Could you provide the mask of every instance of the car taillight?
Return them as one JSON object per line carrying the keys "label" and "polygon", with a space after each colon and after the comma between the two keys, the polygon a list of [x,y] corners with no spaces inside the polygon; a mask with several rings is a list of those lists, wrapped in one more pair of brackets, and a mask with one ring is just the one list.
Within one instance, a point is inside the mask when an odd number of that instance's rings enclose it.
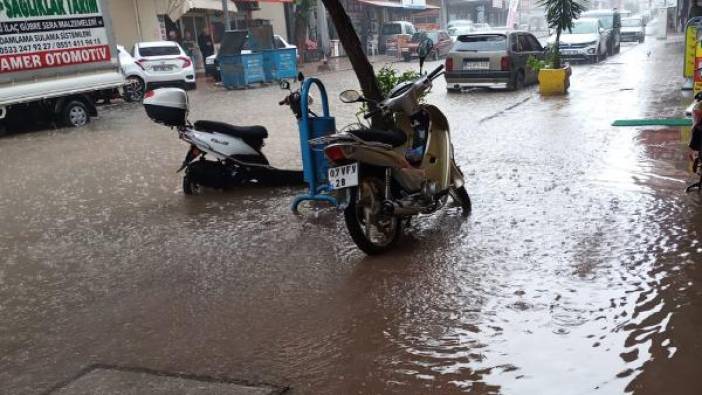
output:
{"label": "car taillight", "polygon": [[336,146],[332,146],[325,149],[325,153],[328,158],[332,161],[334,162],[339,161],[345,159],[345,155],[341,147]]}
{"label": "car taillight", "polygon": [[156,95],[154,90],[150,90],[146,92],[143,97],[145,99],[150,98]]}
{"label": "car taillight", "polygon": [[179,57],[178,59],[182,61],[183,61],[183,63],[182,68],[186,68],[192,65],[192,61],[187,57]]}
{"label": "car taillight", "polygon": [[501,70],[504,71],[509,71],[511,68],[511,61],[510,57],[506,56],[505,56],[501,58]]}
{"label": "car taillight", "polygon": [[452,71],[453,69],[453,59],[449,57],[447,57],[445,61],[445,70],[448,71]]}

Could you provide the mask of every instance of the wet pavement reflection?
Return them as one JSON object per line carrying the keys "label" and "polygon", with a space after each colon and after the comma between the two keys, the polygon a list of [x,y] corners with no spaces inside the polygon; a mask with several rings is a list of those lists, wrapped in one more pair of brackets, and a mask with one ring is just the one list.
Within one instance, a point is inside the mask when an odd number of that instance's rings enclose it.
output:
{"label": "wet pavement reflection", "polygon": [[[564,97],[541,98],[534,86],[518,92],[484,91],[448,93],[440,80],[427,100],[442,107],[451,123],[457,160],[466,174],[474,209],[467,221],[453,208],[413,222],[397,250],[382,257],[367,258],[353,245],[337,213],[308,209],[305,216],[292,215],[289,206],[298,188],[251,188],[223,193],[214,191],[191,198],[182,195],[177,169],[186,150],[173,131],[150,122],[139,105],[116,105],[103,109],[101,118],[84,128],[23,133],[0,139],[0,350],[0,393],[42,393],[95,363],[249,380],[291,386],[293,393],[585,394],[590,393],[699,394],[702,315],[700,275],[700,195],[683,193],[689,176],[679,129],[611,128],[614,119],[679,116],[690,99],[681,96],[678,76],[683,42],[673,39],[623,47],[622,54],[597,65],[575,65],[570,94]],[[234,92],[203,86],[191,95],[191,118],[266,125],[271,135],[264,150],[275,166],[300,167],[296,124],[288,109],[276,105],[285,93],[274,87]],[[350,71],[322,75],[331,98],[356,84]],[[356,107],[330,100],[339,127],[354,121]]]}

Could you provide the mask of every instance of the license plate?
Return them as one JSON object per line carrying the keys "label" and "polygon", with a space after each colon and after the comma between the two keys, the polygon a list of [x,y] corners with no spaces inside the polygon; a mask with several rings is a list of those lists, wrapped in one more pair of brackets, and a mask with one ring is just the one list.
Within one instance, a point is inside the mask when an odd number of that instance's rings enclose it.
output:
{"label": "license plate", "polygon": [[464,70],[489,70],[490,68],[490,62],[488,61],[465,61],[463,67]]}
{"label": "license plate", "polygon": [[578,53],[578,51],[574,50],[561,50],[561,53],[564,55],[577,55]]}
{"label": "license plate", "polygon": [[154,71],[171,71],[173,67],[170,65],[156,65],[152,67]]}
{"label": "license plate", "polygon": [[328,180],[332,189],[341,189],[356,186],[358,185],[358,163],[353,163],[347,165],[330,168],[328,170]]}

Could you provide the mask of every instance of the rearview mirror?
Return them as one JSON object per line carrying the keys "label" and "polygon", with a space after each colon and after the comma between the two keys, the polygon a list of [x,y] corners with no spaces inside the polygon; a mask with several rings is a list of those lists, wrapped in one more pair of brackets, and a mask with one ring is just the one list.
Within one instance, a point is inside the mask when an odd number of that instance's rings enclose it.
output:
{"label": "rearview mirror", "polygon": [[600,34],[604,32],[605,31],[604,28],[600,27],[598,30]]}
{"label": "rearview mirror", "polygon": [[281,80],[279,84],[280,88],[284,90],[289,90],[290,88],[290,83],[286,80]]}
{"label": "rearview mirror", "polygon": [[362,100],[362,96],[361,95],[358,91],[352,90],[345,90],[347,91],[343,91],[340,95],[340,100],[344,103],[353,103],[358,102]]}

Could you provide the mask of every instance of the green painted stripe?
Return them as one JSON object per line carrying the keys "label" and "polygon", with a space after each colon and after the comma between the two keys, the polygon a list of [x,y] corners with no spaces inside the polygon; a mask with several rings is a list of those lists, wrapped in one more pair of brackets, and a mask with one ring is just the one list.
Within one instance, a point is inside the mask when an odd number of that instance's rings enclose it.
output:
{"label": "green painted stripe", "polygon": [[692,126],[692,122],[691,119],[683,118],[671,118],[667,119],[637,119],[621,120],[617,120],[612,123],[612,126]]}

